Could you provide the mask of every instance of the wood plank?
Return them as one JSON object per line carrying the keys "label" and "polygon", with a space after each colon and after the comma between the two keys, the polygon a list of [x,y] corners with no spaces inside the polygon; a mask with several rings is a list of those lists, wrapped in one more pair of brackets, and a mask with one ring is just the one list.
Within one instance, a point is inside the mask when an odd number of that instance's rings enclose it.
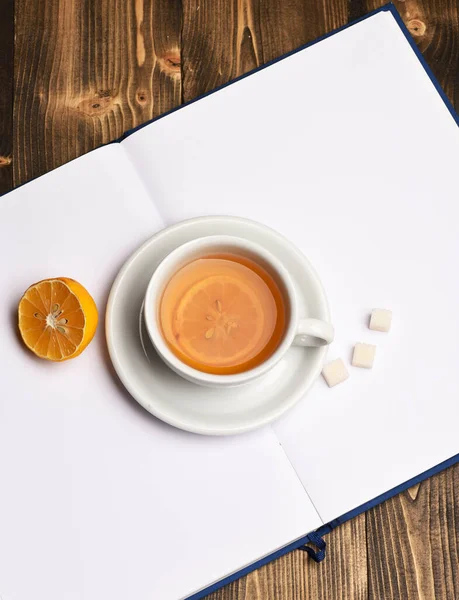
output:
{"label": "wood plank", "polygon": [[14,184],[18,185],[44,173],[102,144],[118,138],[123,132],[181,103],[180,48],[181,26],[181,0],[135,0],[131,3],[120,0],[65,0],[16,0],[15,91],[14,116]]}
{"label": "wood plank", "polygon": [[265,566],[251,574],[208,596],[207,600],[325,600],[364,600],[368,599],[367,580],[367,569],[365,515],[360,516],[344,524],[327,536],[327,558],[322,563],[316,564],[302,551],[295,551]]}
{"label": "wood plank", "polygon": [[182,69],[183,99],[187,101],[225,83],[238,75],[259,65],[263,61],[262,56],[258,16],[253,14],[256,8],[251,0],[213,0],[213,2],[203,2],[199,0],[183,0],[182,51]]}
{"label": "wood plank", "polygon": [[13,57],[14,53],[14,0],[3,0],[0,4],[0,195],[6,193],[12,188],[12,149],[13,117],[13,79],[14,61]]}
{"label": "wood plank", "polygon": [[456,465],[402,494],[371,510],[367,515],[367,529],[369,584],[369,600],[413,600],[457,600],[459,596],[459,465]]}
{"label": "wood plank", "polygon": [[248,71],[308,42],[325,33],[346,23],[348,17],[346,0],[337,0],[332,3],[305,2],[301,0],[215,0],[211,3],[200,0],[183,0],[182,56],[183,72],[183,95],[185,100],[189,100],[221,85]]}
{"label": "wood plank", "polygon": [[305,2],[301,0],[271,0],[267,2],[260,2],[260,13],[263,49],[265,62],[273,59],[311,41],[347,23],[348,19],[348,1],[339,0],[332,2]]}

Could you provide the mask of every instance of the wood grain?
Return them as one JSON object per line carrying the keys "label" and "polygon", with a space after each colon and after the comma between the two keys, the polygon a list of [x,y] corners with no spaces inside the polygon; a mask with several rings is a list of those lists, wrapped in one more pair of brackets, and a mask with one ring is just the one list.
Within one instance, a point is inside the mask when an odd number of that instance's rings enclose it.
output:
{"label": "wood grain", "polygon": [[347,0],[334,0],[333,9],[317,2],[304,2],[300,0],[218,0],[211,2],[199,0],[183,0],[182,48],[183,76],[183,100],[190,100],[312,40],[324,33],[347,23]]}
{"label": "wood grain", "polygon": [[259,20],[256,11],[257,9],[250,0],[215,0],[211,2],[196,0],[185,0],[183,4],[182,49],[182,69],[183,99],[187,101],[225,83],[239,75],[262,64],[263,60],[260,39]]}
{"label": "wood grain", "polygon": [[[124,131],[220,85],[380,6],[384,0],[16,0],[2,0],[0,7],[0,193],[122,135]],[[459,600],[459,465],[334,530],[328,537],[328,557],[319,566],[298,550],[209,596],[211,600]],[[459,111],[459,0],[395,0],[395,5],[448,96]],[[16,20],[13,62],[13,3]]]}
{"label": "wood grain", "polygon": [[459,599],[459,464],[371,510],[367,516],[367,535],[369,566],[369,600],[405,600],[409,599],[430,600],[438,599],[455,600]]}
{"label": "wood grain", "polygon": [[16,18],[14,124],[14,181],[16,185],[40,175],[96,147],[119,137],[127,130],[181,103],[180,43],[181,31],[181,0],[157,0],[153,2],[116,0],[108,1],[78,0],[16,0]]}
{"label": "wood grain", "polygon": [[0,195],[6,193],[12,188],[12,142],[13,120],[13,71],[14,63],[13,59],[14,49],[14,30],[13,26],[14,12],[14,0],[3,0],[0,4]]}

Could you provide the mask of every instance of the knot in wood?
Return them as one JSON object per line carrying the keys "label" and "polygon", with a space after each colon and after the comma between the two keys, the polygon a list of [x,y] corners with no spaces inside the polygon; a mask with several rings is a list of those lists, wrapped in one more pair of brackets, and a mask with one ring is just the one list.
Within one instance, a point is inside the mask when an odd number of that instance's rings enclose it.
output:
{"label": "knot in wood", "polygon": [[407,23],[407,27],[413,37],[420,37],[424,35],[426,32],[426,24],[422,21],[418,19],[412,19]]}
{"label": "knot in wood", "polygon": [[408,495],[411,502],[417,501],[416,500],[420,491],[421,483],[418,483],[413,486],[407,490],[407,495]]}
{"label": "knot in wood", "polygon": [[158,59],[161,69],[174,75],[180,74],[181,66],[181,59],[179,53],[173,52],[166,54],[162,57]]}
{"label": "knot in wood", "polygon": [[96,95],[90,98],[86,99],[82,101],[78,104],[78,109],[90,116],[98,116],[103,114],[109,111],[114,101],[114,99],[110,90],[100,90]]}
{"label": "knot in wood", "polygon": [[12,164],[12,157],[0,156],[0,168],[6,167]]}
{"label": "knot in wood", "polygon": [[142,106],[146,105],[148,101],[148,96],[147,92],[143,90],[139,90],[136,95],[137,102]]}

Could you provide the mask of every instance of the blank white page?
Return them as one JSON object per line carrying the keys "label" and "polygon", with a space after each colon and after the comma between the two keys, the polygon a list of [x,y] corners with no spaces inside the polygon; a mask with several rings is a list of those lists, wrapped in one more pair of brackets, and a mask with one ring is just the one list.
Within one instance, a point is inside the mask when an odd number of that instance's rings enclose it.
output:
{"label": "blank white page", "polygon": [[[458,127],[390,12],[382,12],[157,121],[124,141],[163,217],[169,222],[203,214],[229,213],[259,220],[275,228],[296,243],[312,261],[321,276],[331,304],[337,339],[330,349],[329,359],[341,356],[349,366],[352,345],[359,340],[379,345],[373,371],[351,368],[349,381],[330,391],[321,379],[304,400],[274,428],[324,522],[335,518],[459,452],[457,426],[459,419],[459,380],[456,375],[459,355],[459,212],[457,178],[459,159]],[[367,330],[369,312],[373,307],[390,308],[394,313],[392,332],[386,335]]]}
{"label": "blank white page", "polygon": [[[104,335],[104,309],[111,282],[130,253],[163,225],[120,146],[111,145],[95,151],[35,181],[0,199],[0,288],[2,293],[0,363],[0,597],[4,600],[127,600],[177,600],[203,588],[320,526],[321,522],[273,432],[269,429],[234,438],[213,438],[184,433],[160,422],[137,405],[122,388],[109,362]],[[94,341],[80,357],[57,365],[36,359],[18,340],[16,326],[18,300],[30,283],[52,276],[69,276],[80,280],[92,292],[100,310],[100,325]]]}

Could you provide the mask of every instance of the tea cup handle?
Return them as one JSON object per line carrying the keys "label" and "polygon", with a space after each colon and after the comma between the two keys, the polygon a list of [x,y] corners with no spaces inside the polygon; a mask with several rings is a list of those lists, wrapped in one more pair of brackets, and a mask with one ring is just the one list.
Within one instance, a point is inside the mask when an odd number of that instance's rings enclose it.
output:
{"label": "tea cup handle", "polygon": [[327,345],[333,341],[334,337],[334,329],[331,324],[314,318],[306,318],[300,320],[298,325],[296,334],[292,344],[296,346],[317,347]]}

